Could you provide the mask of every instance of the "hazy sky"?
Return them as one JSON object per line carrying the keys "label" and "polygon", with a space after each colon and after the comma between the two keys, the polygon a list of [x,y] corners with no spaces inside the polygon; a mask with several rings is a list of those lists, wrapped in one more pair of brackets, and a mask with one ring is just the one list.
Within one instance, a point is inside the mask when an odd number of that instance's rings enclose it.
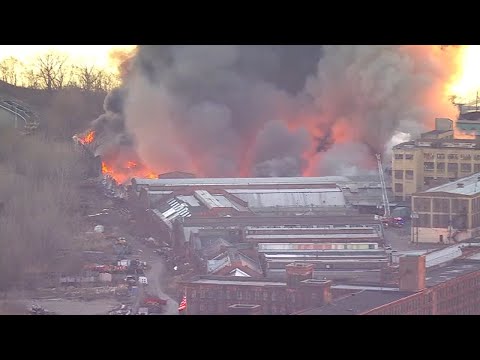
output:
{"label": "hazy sky", "polygon": [[32,61],[37,56],[52,50],[58,51],[66,54],[73,63],[77,63],[97,66],[103,69],[109,69],[111,65],[109,58],[110,51],[114,49],[131,49],[135,47],[135,45],[0,45],[0,61],[8,57],[12,56],[20,60],[25,63]]}

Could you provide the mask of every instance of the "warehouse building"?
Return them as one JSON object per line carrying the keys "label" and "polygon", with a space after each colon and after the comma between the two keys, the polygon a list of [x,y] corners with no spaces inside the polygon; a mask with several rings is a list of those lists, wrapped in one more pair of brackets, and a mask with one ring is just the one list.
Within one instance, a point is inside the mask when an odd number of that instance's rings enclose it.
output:
{"label": "warehouse building", "polygon": [[[455,260],[447,264],[426,269],[425,256],[403,256],[400,266],[400,284],[398,288],[374,287],[364,287],[358,286],[356,291],[333,300],[331,303],[315,308],[304,310],[296,313],[300,315],[480,315],[480,259],[477,254],[469,257]],[[355,286],[349,286],[353,290]]]}
{"label": "warehouse building", "polygon": [[[333,177],[251,178],[193,178],[189,175],[184,178],[177,178],[178,173],[160,175],[158,179],[133,179],[130,193],[131,199],[143,207],[152,209],[171,201],[184,202],[196,213],[201,215],[214,214],[232,215],[248,212],[264,215],[307,215],[329,213],[344,214],[349,210],[354,209],[362,213],[377,213],[382,205],[382,190],[378,177],[373,176],[357,178]],[[393,207],[393,193],[387,188],[387,192]]]}
{"label": "warehouse building", "polygon": [[480,173],[478,173],[450,183],[442,185],[412,195],[412,207],[415,217],[412,228],[412,242],[453,243],[476,237],[480,228]]}
{"label": "warehouse building", "polygon": [[462,247],[458,246],[424,255],[407,255],[400,258],[397,274],[397,280],[395,284],[381,282],[365,284],[317,279],[313,277],[314,265],[306,263],[293,263],[286,266],[285,278],[281,280],[270,280],[241,277],[223,277],[201,276],[182,282],[182,287],[186,292],[188,306],[188,314],[228,314],[233,312],[230,306],[240,304],[252,309],[251,313],[246,310],[242,314],[288,314],[311,315],[453,315],[480,314],[480,264],[479,247],[474,245]]}
{"label": "warehouse building", "polygon": [[454,139],[453,121],[449,119],[436,119],[436,126],[435,130],[422,134],[420,138],[416,140],[402,143],[393,148],[392,171],[392,188],[396,201],[409,200],[413,194],[420,191],[476,173],[480,172],[480,143],[476,138],[466,139]]}

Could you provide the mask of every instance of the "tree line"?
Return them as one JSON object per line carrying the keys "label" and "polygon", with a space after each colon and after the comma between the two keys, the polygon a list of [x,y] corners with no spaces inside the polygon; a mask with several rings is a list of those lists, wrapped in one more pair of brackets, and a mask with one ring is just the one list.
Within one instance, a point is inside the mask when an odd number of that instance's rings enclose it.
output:
{"label": "tree line", "polygon": [[0,293],[22,280],[25,274],[50,270],[54,265],[54,260],[63,249],[71,249],[74,245],[74,234],[79,233],[80,221],[80,193],[77,185],[84,177],[86,166],[80,155],[73,148],[69,142],[53,142],[40,135],[31,137],[20,135],[12,129],[0,128]]}
{"label": "tree line", "polygon": [[67,55],[52,50],[47,53],[37,56],[33,62],[27,64],[14,57],[9,57],[0,61],[0,80],[15,86],[52,91],[67,88],[78,88],[88,92],[106,92],[119,85],[119,79],[118,75],[99,68],[95,66],[73,64]]}

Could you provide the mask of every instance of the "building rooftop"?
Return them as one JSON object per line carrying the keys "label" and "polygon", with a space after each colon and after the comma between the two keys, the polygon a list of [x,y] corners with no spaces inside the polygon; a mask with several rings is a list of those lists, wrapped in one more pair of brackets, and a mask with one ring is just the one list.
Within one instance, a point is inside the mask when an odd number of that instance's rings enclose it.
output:
{"label": "building rooftop", "polygon": [[279,177],[257,178],[185,178],[163,179],[154,179],[132,178],[132,185],[161,186],[196,186],[200,185],[223,186],[234,186],[238,185],[242,186],[249,185],[300,185],[333,184],[340,182],[348,181],[348,178],[340,176],[330,176],[326,177]]}
{"label": "building rooftop", "polygon": [[359,315],[365,312],[386,304],[396,301],[412,294],[411,293],[379,290],[363,290],[356,293],[334,300],[329,304],[320,307],[302,311],[297,313],[297,315]]}
{"label": "building rooftop", "polygon": [[189,217],[184,219],[184,227],[198,226],[199,227],[212,226],[216,227],[253,226],[271,226],[300,227],[303,225],[312,226],[333,225],[362,225],[369,226],[381,224],[381,221],[373,215],[364,215],[338,216],[326,215],[324,216],[246,216],[224,217],[203,217],[199,218]]}
{"label": "building rooftop", "polygon": [[455,260],[451,263],[445,266],[434,268],[428,270],[426,276],[426,283],[427,287],[431,287],[461,276],[480,270],[480,261],[469,258],[471,259],[467,259]]}
{"label": "building rooftop", "polygon": [[444,192],[453,194],[466,195],[475,195],[480,193],[480,173],[476,173],[467,177],[465,177],[455,181],[429,189],[423,192],[424,193]]}
{"label": "building rooftop", "polygon": [[224,285],[254,286],[269,286],[286,287],[286,282],[280,281],[267,281],[260,279],[254,279],[239,277],[216,277],[213,276],[209,277],[201,277],[187,282],[187,283],[196,284]]}
{"label": "building rooftop", "polygon": [[448,148],[471,149],[480,149],[480,142],[475,139],[434,139],[422,138],[417,140],[405,142],[394,146],[394,149],[403,149],[426,148]]}

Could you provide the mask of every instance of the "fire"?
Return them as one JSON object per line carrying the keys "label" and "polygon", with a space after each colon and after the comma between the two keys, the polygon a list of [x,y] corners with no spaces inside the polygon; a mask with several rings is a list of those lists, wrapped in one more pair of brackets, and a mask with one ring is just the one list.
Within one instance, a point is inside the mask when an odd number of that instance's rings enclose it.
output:
{"label": "fire", "polygon": [[120,164],[111,165],[106,163],[107,162],[102,162],[102,173],[114,179],[117,183],[122,184],[128,182],[131,178],[136,177],[152,179],[158,178],[157,173],[136,162],[132,161],[127,161],[124,165]]}
{"label": "fire", "polygon": [[82,143],[83,144],[88,144],[92,143],[95,139],[95,131],[91,130],[93,131],[89,131],[86,135],[82,137],[80,135],[79,139]]}
{"label": "fire", "polygon": [[449,93],[459,100],[468,102],[475,98],[476,94],[480,87],[480,45],[468,45],[460,47],[457,63],[458,71],[453,77],[453,80],[449,87]]}

